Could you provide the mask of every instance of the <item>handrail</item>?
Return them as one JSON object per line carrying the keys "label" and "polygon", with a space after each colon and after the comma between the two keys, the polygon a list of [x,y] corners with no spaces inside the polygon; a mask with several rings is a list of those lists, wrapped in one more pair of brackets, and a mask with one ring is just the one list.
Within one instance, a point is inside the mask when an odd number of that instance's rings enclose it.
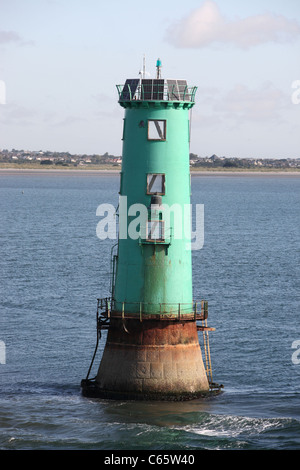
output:
{"label": "handrail", "polygon": [[[144,85],[140,83],[139,85],[132,88],[130,84],[116,85],[118,92],[120,101],[131,101],[135,100],[140,101],[169,101],[174,102],[183,101],[194,102],[197,86],[188,87],[187,85],[179,91],[175,85],[169,86],[171,85],[167,83],[161,84],[153,84],[149,89],[149,85]],[[126,91],[125,95],[123,94],[124,88]]]}
{"label": "handrail", "polygon": [[207,319],[208,315],[208,302],[204,300],[198,301],[193,301],[189,303],[168,303],[164,302],[160,303],[144,302],[128,302],[124,301],[119,302],[109,297],[98,299],[97,310],[98,316],[100,315],[107,318],[113,317],[130,318],[139,318],[141,322],[144,319],[153,319],[153,317],[158,317],[161,319],[180,319],[189,318],[201,320]]}

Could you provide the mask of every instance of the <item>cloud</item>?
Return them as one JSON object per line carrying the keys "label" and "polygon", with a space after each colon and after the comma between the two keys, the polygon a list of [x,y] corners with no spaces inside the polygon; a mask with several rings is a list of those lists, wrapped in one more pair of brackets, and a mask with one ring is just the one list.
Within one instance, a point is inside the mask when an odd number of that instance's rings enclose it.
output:
{"label": "cloud", "polygon": [[15,32],[13,31],[0,31],[0,44],[5,44],[13,42],[20,42],[21,40],[20,36]]}
{"label": "cloud", "polygon": [[0,124],[3,124],[7,126],[25,126],[32,125],[37,117],[37,113],[35,110],[22,105],[20,105],[14,102],[10,102],[1,107]]}
{"label": "cloud", "polygon": [[272,82],[268,81],[255,88],[249,87],[244,84],[238,83],[229,90],[223,90],[211,88],[204,89],[200,89],[202,98],[199,103],[199,111],[197,107],[193,113],[193,125],[200,129],[212,127],[220,132],[225,128],[234,131],[243,127],[254,124],[258,128],[262,129],[262,125],[280,125],[287,122],[290,112],[293,107],[290,104],[290,96],[274,86]]}
{"label": "cloud", "polygon": [[266,82],[259,88],[255,89],[251,89],[242,84],[237,84],[236,86],[220,99],[215,101],[213,105],[214,110],[218,113],[222,113],[227,118],[231,118],[237,121],[243,120],[252,121],[266,121],[281,120],[282,111],[287,107],[289,102],[288,97],[280,90],[274,87],[271,82]]}
{"label": "cloud", "polygon": [[3,45],[12,44],[16,44],[21,46],[34,45],[34,41],[30,40],[25,41],[21,38],[17,32],[13,31],[2,31],[4,30],[0,31],[0,46]]}
{"label": "cloud", "polygon": [[87,122],[87,119],[79,116],[67,115],[65,118],[54,124],[55,127],[65,127],[72,126],[75,124],[83,122]]}
{"label": "cloud", "polygon": [[296,39],[300,34],[300,24],[295,20],[288,19],[281,15],[276,15],[271,13],[267,13],[253,16],[242,19],[229,20],[222,16],[216,3],[212,0],[208,0],[203,3],[201,7],[191,12],[190,15],[168,29],[167,34],[167,40],[176,47],[191,48],[202,48],[209,45],[217,43],[228,43],[244,49],[268,42],[284,42]]}

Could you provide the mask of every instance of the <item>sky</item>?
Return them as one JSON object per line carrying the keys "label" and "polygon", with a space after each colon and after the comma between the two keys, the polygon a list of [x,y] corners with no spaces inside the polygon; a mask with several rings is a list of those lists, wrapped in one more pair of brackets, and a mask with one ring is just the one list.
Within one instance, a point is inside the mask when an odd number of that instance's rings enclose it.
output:
{"label": "sky", "polygon": [[191,114],[191,138],[190,151],[202,157],[214,155],[243,158],[300,158],[300,0],[153,0],[149,3],[129,0],[0,0],[0,149],[46,150],[76,154],[110,154],[121,155],[124,110],[118,103],[117,84],[124,84],[127,78],[138,78],[145,57],[147,73],[154,78],[157,57],[162,61],[162,78],[187,79],[189,86],[197,86],[196,101]]}

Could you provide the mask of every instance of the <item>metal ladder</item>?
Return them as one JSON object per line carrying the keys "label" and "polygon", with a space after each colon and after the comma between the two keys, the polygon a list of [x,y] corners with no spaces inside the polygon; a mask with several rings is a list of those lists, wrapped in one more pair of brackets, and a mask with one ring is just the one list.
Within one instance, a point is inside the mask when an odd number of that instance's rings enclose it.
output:
{"label": "metal ladder", "polygon": [[206,373],[209,384],[211,388],[214,386],[212,375],[212,370],[210,350],[209,340],[209,336],[208,331],[215,331],[215,328],[209,327],[207,326],[208,308],[208,301],[201,301],[201,324],[196,326],[198,331],[202,331],[203,335],[204,353],[205,357]]}
{"label": "metal ladder", "polygon": [[207,323],[207,319],[201,321],[203,329],[202,332],[203,332],[204,354],[205,352],[206,373],[210,387],[213,383],[212,372],[211,359],[210,352],[209,337]]}

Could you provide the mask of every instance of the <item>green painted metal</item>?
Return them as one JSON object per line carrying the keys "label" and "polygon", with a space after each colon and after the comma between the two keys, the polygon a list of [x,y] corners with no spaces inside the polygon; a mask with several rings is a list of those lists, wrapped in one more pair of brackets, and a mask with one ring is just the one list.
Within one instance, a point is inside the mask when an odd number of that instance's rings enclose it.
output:
{"label": "green painted metal", "polygon": [[[182,314],[193,312],[192,273],[192,262],[190,244],[190,180],[189,157],[189,111],[195,102],[190,100],[172,102],[164,100],[149,101],[131,99],[125,102],[120,99],[119,104],[125,108],[120,196],[120,232],[123,237],[127,234],[127,238],[119,238],[114,294],[116,308],[121,311],[124,306],[127,312],[139,312],[138,304],[143,303],[143,312],[157,313],[159,305],[165,305],[162,313],[167,314],[176,311],[184,304]],[[170,226],[165,225],[165,234],[164,241],[150,241],[146,239],[145,220],[141,221],[141,235],[134,240],[128,235],[131,223],[135,224],[139,214],[128,216],[128,209],[134,204],[141,204],[147,208],[151,205],[151,194],[147,194],[147,178],[148,174],[163,174],[165,179],[164,192],[161,196],[161,203],[170,209]],[[148,210],[148,218],[165,221],[167,212],[159,207],[157,211],[152,213]],[[155,122],[159,121],[162,130],[165,125],[165,133],[158,134],[158,140],[149,140],[153,127],[155,135]],[[177,218],[175,227],[174,208],[182,217]]]}

